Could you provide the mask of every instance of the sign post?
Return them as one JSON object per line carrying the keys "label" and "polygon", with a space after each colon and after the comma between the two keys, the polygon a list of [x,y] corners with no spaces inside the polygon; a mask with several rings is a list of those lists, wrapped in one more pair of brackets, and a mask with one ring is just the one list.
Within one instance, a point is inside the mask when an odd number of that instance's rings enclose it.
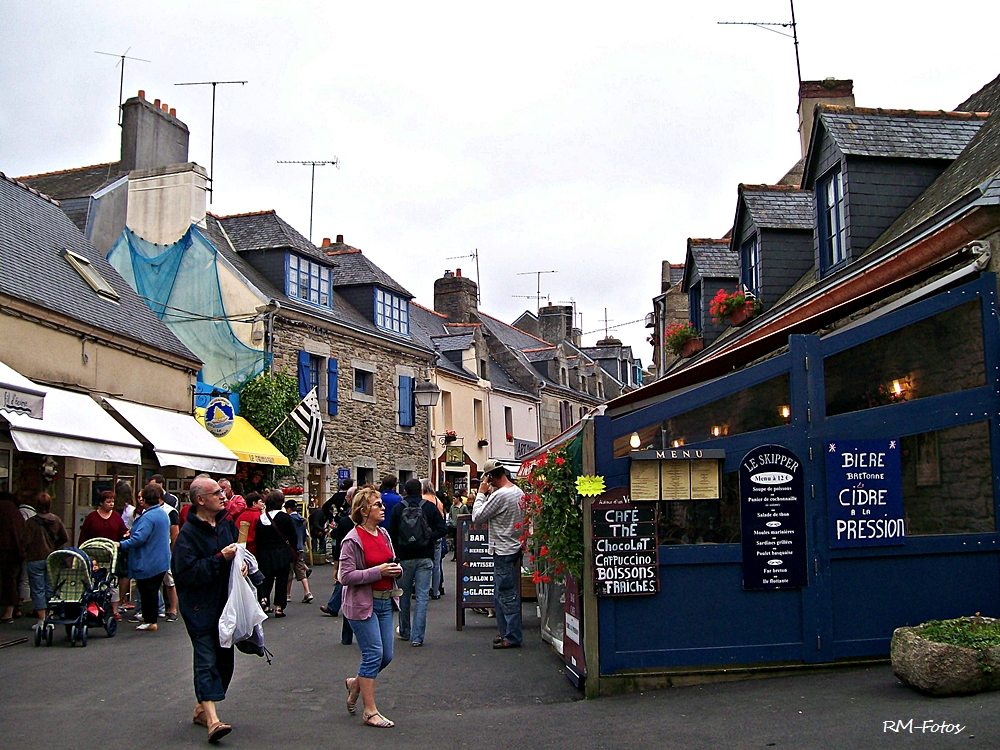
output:
{"label": "sign post", "polygon": [[779,445],[766,445],[752,450],[741,460],[739,474],[741,519],[743,586],[744,590],[772,590],[803,587],[807,585],[807,553],[805,533],[804,484],[802,463],[792,452]]}

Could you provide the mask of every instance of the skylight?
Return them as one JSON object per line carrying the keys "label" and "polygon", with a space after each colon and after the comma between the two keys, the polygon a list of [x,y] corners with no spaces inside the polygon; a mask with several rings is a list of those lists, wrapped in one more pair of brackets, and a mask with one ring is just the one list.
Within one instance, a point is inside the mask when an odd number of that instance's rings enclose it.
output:
{"label": "skylight", "polygon": [[100,296],[115,302],[119,301],[119,295],[92,265],[88,258],[66,249],[62,254],[70,264],[93,290]]}

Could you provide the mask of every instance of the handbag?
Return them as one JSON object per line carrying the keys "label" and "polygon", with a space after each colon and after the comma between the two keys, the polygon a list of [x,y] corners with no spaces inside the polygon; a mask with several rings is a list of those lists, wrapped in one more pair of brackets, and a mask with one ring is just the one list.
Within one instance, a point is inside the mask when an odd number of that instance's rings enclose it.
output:
{"label": "handbag", "polygon": [[292,565],[298,562],[300,555],[298,549],[290,544],[288,540],[281,531],[276,522],[274,517],[271,517],[271,524],[275,531],[290,550],[292,554]]}

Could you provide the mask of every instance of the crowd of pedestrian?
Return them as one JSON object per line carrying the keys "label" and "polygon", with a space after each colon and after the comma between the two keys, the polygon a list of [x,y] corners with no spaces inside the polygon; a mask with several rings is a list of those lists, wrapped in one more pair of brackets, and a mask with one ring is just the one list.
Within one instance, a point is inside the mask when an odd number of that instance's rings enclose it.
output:
{"label": "crowd of pedestrian", "polygon": [[[431,482],[410,478],[403,483],[401,496],[397,476],[387,473],[379,485],[357,486],[345,479],[327,502],[303,518],[297,501],[275,488],[244,495],[227,479],[200,475],[191,482],[187,505],[166,490],[164,477],[155,474],[135,499],[128,481],[100,493],[95,509],[82,522],[77,545],[98,537],[112,540],[119,548],[117,575],[121,586],[111,594],[112,615],[121,622],[121,608],[132,611],[139,632],[157,632],[159,618],[171,623],[182,617],[192,645],[196,702],[192,722],[205,727],[213,744],[233,729],[219,719],[216,703],[224,699],[234,671],[233,649],[220,646],[219,619],[229,596],[230,568],[240,545],[252,554],[254,575],[245,561],[240,571],[252,581],[262,608],[277,618],[285,618],[294,581],[301,583],[305,605],[313,601],[306,555],[323,551],[333,564],[333,589],[328,601],[319,608],[324,615],[342,616],[341,643],[348,646],[357,640],[361,653],[359,670],[345,680],[348,712],[355,714],[360,700],[364,724],[385,729],[395,725],[377,709],[375,681],[392,660],[396,637],[420,648],[426,640],[428,601],[445,595],[442,564],[462,514],[489,525],[489,550],[495,561],[494,601],[498,632],[492,647],[502,649],[521,646],[520,589],[521,546],[515,525],[520,518],[521,492],[497,461],[486,462],[481,485],[474,480],[469,495],[454,498],[435,492]],[[51,512],[52,499],[44,493],[20,508],[10,493],[0,493],[0,623],[11,623],[21,602],[28,597],[40,628],[52,593],[45,565],[48,555],[73,543],[61,520]]]}

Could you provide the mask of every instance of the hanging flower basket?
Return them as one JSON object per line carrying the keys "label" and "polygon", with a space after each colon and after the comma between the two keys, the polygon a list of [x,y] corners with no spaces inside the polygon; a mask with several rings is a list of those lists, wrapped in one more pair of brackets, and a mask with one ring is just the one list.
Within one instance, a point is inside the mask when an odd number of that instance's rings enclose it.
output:
{"label": "hanging flower basket", "polygon": [[682,354],[683,351],[690,341],[696,340],[700,341],[698,333],[690,323],[673,323],[664,329],[664,346],[673,353],[682,356],[691,356]]}
{"label": "hanging flower basket", "polygon": [[457,439],[457,433],[454,431],[447,431],[444,435],[444,441],[446,444],[455,442]]}

